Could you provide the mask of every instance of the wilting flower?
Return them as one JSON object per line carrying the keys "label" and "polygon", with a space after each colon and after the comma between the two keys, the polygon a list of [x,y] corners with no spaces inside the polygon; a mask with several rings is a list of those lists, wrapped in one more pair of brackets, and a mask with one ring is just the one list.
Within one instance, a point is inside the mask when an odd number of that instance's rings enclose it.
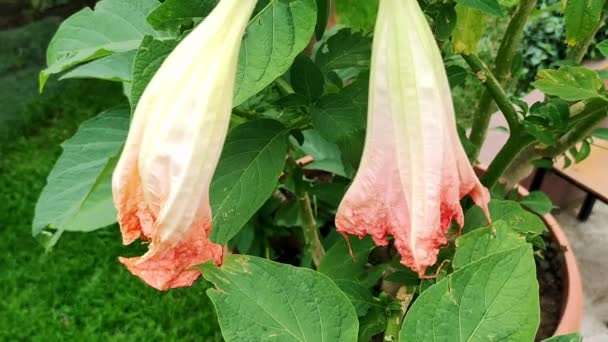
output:
{"label": "wilting flower", "polygon": [[208,190],[222,150],[229,123],[239,50],[244,31],[257,0],[221,0],[209,16],[175,48],[149,83],[137,106],[126,144],[113,176],[113,192],[124,243],[129,244],[139,238],[150,242],[148,252],[140,257],[119,259],[130,271],[155,288],[163,290],[174,287],[189,286],[200,276],[200,272],[190,268],[209,259],[221,264],[223,247],[208,240],[211,229],[211,213]]}
{"label": "wilting flower", "polygon": [[488,213],[489,191],[481,185],[468,161],[458,138],[450,90],[440,52],[425,17],[416,0],[382,0],[375,29],[370,83],[367,133],[362,161],[354,181],[340,205],[336,219],[338,232],[363,236],[369,233],[377,244],[386,246],[389,233],[394,237],[395,245],[402,257],[402,262],[423,276],[426,268],[436,262],[439,246],[448,242],[445,236],[452,220],[463,226],[463,214],[459,200],[468,194]]}

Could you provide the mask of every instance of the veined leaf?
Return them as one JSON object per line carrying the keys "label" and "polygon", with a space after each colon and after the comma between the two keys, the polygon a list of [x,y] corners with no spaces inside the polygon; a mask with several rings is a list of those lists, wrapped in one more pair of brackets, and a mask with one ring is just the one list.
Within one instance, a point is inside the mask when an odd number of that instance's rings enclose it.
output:
{"label": "veined leaf", "polygon": [[155,0],[134,0],[130,1],[118,0],[102,0],[96,4],[94,11],[89,8],[84,9],[71,16],[62,23],[49,45],[47,52],[47,68],[40,73],[40,90],[44,87],[45,82],[51,74],[59,73],[77,64],[102,57],[117,52],[125,52],[137,49],[145,35],[160,36],[147,22],[146,18],[149,12],[161,3]]}
{"label": "veined leaf", "polygon": [[526,341],[533,341],[540,320],[538,286],[532,247],[528,244],[497,252],[466,265],[430,287],[419,296],[407,313],[400,333],[402,341],[444,341],[448,342],[493,340]]}
{"label": "veined leaf", "polygon": [[138,49],[133,64],[133,68],[132,83],[130,91],[130,101],[132,110],[135,111],[136,106],[146,87],[154,75],[168,56],[179,43],[175,40],[159,40],[155,39],[151,36],[145,36]]}
{"label": "veined leaf", "polygon": [[266,341],[272,340],[281,341],[305,341],[309,342],[328,341],[356,342],[359,326],[356,313],[350,301],[331,280],[322,274],[309,269],[295,267],[255,257],[242,255],[231,255],[226,258],[220,268],[211,263],[207,263],[199,267],[207,280],[217,287],[206,291],[214,304],[224,339],[229,342]]}
{"label": "veined leaf", "polygon": [[581,342],[582,340],[582,336],[578,333],[574,333],[572,334],[556,336],[551,337],[544,340],[541,342]]}
{"label": "veined leaf", "polygon": [[497,0],[459,0],[458,3],[465,6],[476,9],[486,14],[494,16],[498,16],[500,17],[504,16],[504,12],[500,4]]}
{"label": "veined leaf", "polygon": [[[539,234],[546,231],[545,223],[536,215],[523,209],[518,202],[503,200],[492,200],[489,205],[490,216],[493,222],[502,220],[506,223],[508,227],[520,233],[530,233]],[[464,233],[486,226],[487,220],[479,207],[474,206],[465,213],[465,223],[463,229]]]}
{"label": "veined leaf", "polygon": [[605,0],[567,0],[566,7],[564,13],[566,29],[566,36],[568,45],[573,46],[577,44],[582,40],[594,33],[601,18],[602,12],[602,7],[604,6]]}
{"label": "veined leaf", "polygon": [[148,22],[155,30],[163,31],[178,32],[181,26],[196,19],[204,18],[211,12],[218,2],[218,0],[166,0],[146,17]]}
{"label": "veined leaf", "polygon": [[325,74],[333,70],[348,68],[369,68],[371,57],[371,37],[360,32],[356,32],[348,28],[346,28],[339,31],[324,42],[321,45],[317,50],[315,57],[315,62]]}
{"label": "veined leaf", "polygon": [[114,164],[127,136],[129,121],[129,109],[118,109],[105,112],[82,124],[77,133],[63,144],[63,152],[48,177],[47,184],[43,190],[37,203],[32,228],[34,237],[47,227],[59,232],[66,231],[89,231],[109,225],[116,221],[116,215],[111,194],[111,176]]}
{"label": "veined leaf", "polygon": [[265,7],[254,16],[248,26],[240,51],[236,80],[235,96],[233,105],[237,106],[266,87],[278,77],[284,74],[289,68],[297,55],[307,46],[313,34],[315,27],[317,6],[315,0],[270,0]]}
{"label": "veined leaf", "polygon": [[280,122],[269,119],[262,119],[247,122],[236,127],[228,134],[219,163],[216,169],[210,188],[210,199],[213,217],[213,227],[211,238],[216,243],[225,244],[234,237],[271,195],[276,188],[285,164],[288,131]]}
{"label": "veined leaf", "polygon": [[548,95],[555,96],[568,101],[576,101],[585,100],[593,98],[601,98],[608,101],[605,95],[600,93],[604,88],[601,80],[595,71],[589,69],[584,67],[576,67],[564,66],[557,70],[541,70],[538,74],[538,80],[532,83],[533,86]]}
{"label": "veined leaf", "polygon": [[127,82],[131,82],[133,71],[133,63],[135,56],[135,51],[128,51],[130,52],[117,53],[98,59],[77,67],[61,76],[60,80],[72,78],[94,78],[112,81]]}
{"label": "veined leaf", "polygon": [[478,229],[463,235],[456,240],[456,252],[454,256],[453,265],[454,269],[459,269],[471,263],[495,253],[526,245],[527,243],[525,237],[511,229],[505,222],[500,220],[495,222],[492,226]]}
{"label": "veined leaf", "polygon": [[548,196],[544,193],[540,191],[533,191],[527,196],[523,198],[520,202],[522,205],[528,208],[538,214],[541,215],[549,214],[553,208],[553,204]]}
{"label": "veined leaf", "polygon": [[456,53],[472,54],[476,52],[478,44],[484,33],[485,24],[484,23],[484,16],[479,10],[459,4],[458,3],[455,7],[457,18],[456,26],[452,34],[452,50]]}

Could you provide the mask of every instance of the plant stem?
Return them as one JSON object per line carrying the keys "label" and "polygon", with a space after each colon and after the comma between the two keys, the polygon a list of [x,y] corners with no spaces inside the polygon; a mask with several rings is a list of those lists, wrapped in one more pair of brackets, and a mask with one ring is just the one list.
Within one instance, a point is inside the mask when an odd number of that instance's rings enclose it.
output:
{"label": "plant stem", "polygon": [[534,138],[525,133],[517,134],[513,131],[506,143],[489,166],[485,174],[480,179],[483,185],[490,189],[492,189],[497,183],[502,175],[522,151],[527,147],[534,142]]}
{"label": "plant stem", "polygon": [[287,95],[291,94],[295,92],[291,86],[286,80],[281,77],[279,77],[274,81],[280,92],[284,94],[282,95]]}
{"label": "plant stem", "polygon": [[399,308],[396,310],[392,310],[388,318],[383,340],[389,342],[398,342],[401,328],[404,316],[414,296],[414,289],[406,286],[401,286],[397,292],[396,298],[399,304]]}
{"label": "plant stem", "polygon": [[[503,85],[509,81],[512,62],[514,58],[528,18],[536,6],[538,0],[521,0],[510,20],[506,31],[500,46],[495,60],[493,73],[499,84]],[[490,92],[486,89],[480,98],[469,138],[471,142],[476,148],[472,157],[474,160],[478,158],[481,147],[486,137],[492,113],[491,110],[492,100]]]}
{"label": "plant stem", "polygon": [[305,248],[310,251],[314,266],[318,268],[325,253],[325,251],[320,239],[315,217],[310,198],[310,196],[307,190],[307,184],[303,181],[304,176],[302,170],[299,166],[293,155],[293,151],[290,149],[288,153],[287,167],[288,175],[292,177],[295,183],[295,191],[299,212],[299,216],[302,221],[302,226],[305,243]]}
{"label": "plant stem", "polygon": [[319,233],[311,203],[309,194],[305,191],[297,191],[297,197],[300,216],[303,222],[303,234],[305,239],[306,247],[310,250],[313,262],[316,268],[318,268],[325,253],[325,251],[319,237]]}
{"label": "plant stem", "polygon": [[593,32],[573,46],[569,47],[567,53],[567,59],[573,61],[577,64],[580,64],[582,60],[586,54],[591,44],[601,25],[606,19],[606,14],[602,14],[601,18]]}
{"label": "plant stem", "polygon": [[472,70],[476,72],[481,82],[485,85],[487,90],[492,96],[494,100],[505,117],[511,131],[519,130],[520,124],[518,115],[508,95],[494,75],[485,64],[478,56],[473,54],[469,55],[463,55],[464,60],[468,63]]}

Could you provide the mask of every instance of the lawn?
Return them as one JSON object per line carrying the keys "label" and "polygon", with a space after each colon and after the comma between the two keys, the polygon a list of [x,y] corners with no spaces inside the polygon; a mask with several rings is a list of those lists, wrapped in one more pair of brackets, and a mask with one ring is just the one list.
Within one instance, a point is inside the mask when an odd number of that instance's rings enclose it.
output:
{"label": "lawn", "polygon": [[[34,78],[39,67],[31,64],[38,58],[28,55],[30,50],[20,47],[12,52],[28,56],[25,64],[0,65],[0,122],[2,127],[0,139],[0,292],[0,340],[77,340],[81,341],[98,340],[136,341],[141,340],[199,340],[207,341],[222,340],[212,306],[205,293],[206,284],[200,280],[191,288],[160,292],[145,285],[120,265],[117,258],[122,255],[136,255],[146,249],[141,246],[122,246],[118,227],[114,226],[88,234],[65,233],[51,252],[46,252],[31,234],[31,222],[37,198],[45,183],[45,178],[61,151],[60,144],[74,133],[80,123],[107,107],[124,102],[119,85],[102,82],[76,80],[57,82],[41,97],[36,94]],[[21,39],[48,39],[48,35],[37,33],[30,37],[22,30],[0,33],[1,61],[12,61],[6,57],[9,36],[17,36]],[[93,97],[92,93],[105,95]]]}

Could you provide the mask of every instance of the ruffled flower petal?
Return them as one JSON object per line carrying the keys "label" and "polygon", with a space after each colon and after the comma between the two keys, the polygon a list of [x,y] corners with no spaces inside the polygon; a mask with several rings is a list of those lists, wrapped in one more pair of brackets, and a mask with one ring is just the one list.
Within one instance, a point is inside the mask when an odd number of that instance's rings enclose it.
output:
{"label": "ruffled flower petal", "polygon": [[424,276],[426,268],[436,263],[439,246],[447,243],[446,234],[452,220],[463,226],[463,212],[459,202],[467,194],[488,214],[487,207],[490,198],[488,190],[481,185],[468,160],[458,138],[450,90],[441,55],[425,17],[416,0],[381,1],[375,32],[370,83],[367,133],[362,161],[353,183],[341,203],[336,218],[338,232],[363,236],[370,235],[378,245],[387,245],[387,235],[393,236],[403,264]]}

